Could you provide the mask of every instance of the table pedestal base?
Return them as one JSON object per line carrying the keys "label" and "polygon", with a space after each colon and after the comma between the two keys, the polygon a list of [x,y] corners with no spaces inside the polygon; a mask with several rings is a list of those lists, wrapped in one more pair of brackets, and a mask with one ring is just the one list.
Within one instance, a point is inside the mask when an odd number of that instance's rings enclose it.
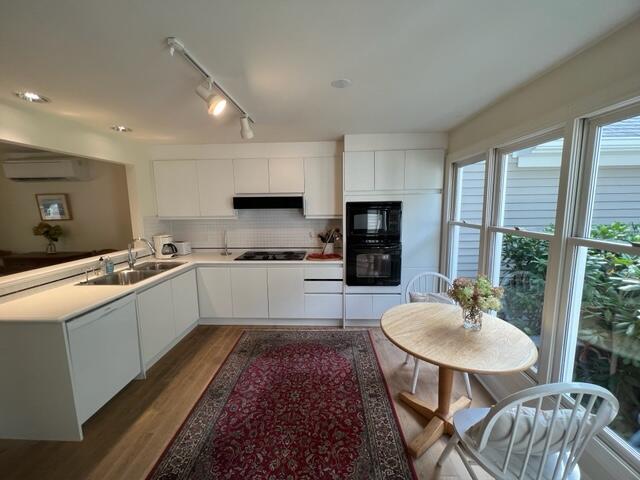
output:
{"label": "table pedestal base", "polygon": [[453,432],[453,426],[451,422],[451,418],[455,412],[465,408],[470,405],[471,400],[465,396],[461,397],[451,405],[451,391],[453,380],[453,370],[443,367],[439,367],[438,408],[434,409],[411,393],[405,391],[400,393],[399,398],[411,408],[421,415],[429,420],[429,422],[422,432],[415,437],[408,445],[408,449],[412,456],[416,458],[420,456],[444,434],[451,435]]}

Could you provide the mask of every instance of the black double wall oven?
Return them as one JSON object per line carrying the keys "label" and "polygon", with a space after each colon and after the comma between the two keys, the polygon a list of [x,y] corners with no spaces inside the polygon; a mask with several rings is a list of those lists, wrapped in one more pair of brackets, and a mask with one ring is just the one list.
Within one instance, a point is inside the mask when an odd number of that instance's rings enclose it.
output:
{"label": "black double wall oven", "polygon": [[402,202],[396,201],[389,202],[346,202],[346,241],[347,245],[346,260],[346,284],[350,286],[396,286],[401,284],[401,230]]}

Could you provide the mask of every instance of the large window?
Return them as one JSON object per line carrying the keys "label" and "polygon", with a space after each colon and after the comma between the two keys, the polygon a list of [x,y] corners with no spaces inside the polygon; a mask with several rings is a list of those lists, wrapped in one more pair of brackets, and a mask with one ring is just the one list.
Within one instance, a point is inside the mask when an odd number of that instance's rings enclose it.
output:
{"label": "large window", "polygon": [[571,242],[572,246],[573,264],[571,280],[574,286],[574,293],[570,308],[570,357],[566,359],[566,377],[600,385],[612,391],[620,403],[620,411],[610,428],[633,449],[640,450],[640,115],[621,119],[601,118],[588,123],[587,147],[581,170],[583,181],[581,194],[577,203],[578,219]]}

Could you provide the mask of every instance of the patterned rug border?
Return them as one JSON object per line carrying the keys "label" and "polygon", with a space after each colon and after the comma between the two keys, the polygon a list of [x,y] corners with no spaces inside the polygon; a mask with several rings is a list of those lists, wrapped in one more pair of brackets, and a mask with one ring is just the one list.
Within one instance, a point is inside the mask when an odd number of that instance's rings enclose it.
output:
{"label": "patterned rug border", "polygon": [[393,413],[394,419],[399,432],[410,472],[414,480],[419,480],[417,473],[415,469],[414,461],[408,449],[408,445],[398,415],[391,391],[388,383],[383,371],[378,351],[371,329],[367,328],[357,328],[349,329],[330,327],[324,328],[283,328],[279,329],[265,328],[243,329],[241,333],[225,356],[224,360],[220,364],[218,368],[208,381],[182,421],[167,443],[163,447],[162,451],[144,478],[148,480],[153,476],[168,451],[207,392],[210,386],[216,379],[221,370],[244,337],[251,332],[296,332],[302,330],[310,332],[318,331],[321,332],[333,331],[366,332],[368,336],[380,376],[382,379],[389,404]]}

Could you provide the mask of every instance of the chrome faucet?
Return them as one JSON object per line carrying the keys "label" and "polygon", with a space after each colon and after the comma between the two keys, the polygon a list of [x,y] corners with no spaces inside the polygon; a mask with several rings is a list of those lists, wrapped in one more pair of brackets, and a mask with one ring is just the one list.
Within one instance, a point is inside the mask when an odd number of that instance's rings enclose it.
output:
{"label": "chrome faucet", "polygon": [[224,230],[224,249],[221,255],[226,256],[231,255],[231,252],[229,252],[228,245],[228,234],[227,230]]}
{"label": "chrome faucet", "polygon": [[143,237],[138,237],[133,239],[132,238],[132,242],[128,244],[128,250],[127,261],[130,269],[134,268],[136,262],[137,256],[136,252],[132,251],[136,241],[142,241],[146,243],[152,254],[157,253],[152,243],[147,239]]}

